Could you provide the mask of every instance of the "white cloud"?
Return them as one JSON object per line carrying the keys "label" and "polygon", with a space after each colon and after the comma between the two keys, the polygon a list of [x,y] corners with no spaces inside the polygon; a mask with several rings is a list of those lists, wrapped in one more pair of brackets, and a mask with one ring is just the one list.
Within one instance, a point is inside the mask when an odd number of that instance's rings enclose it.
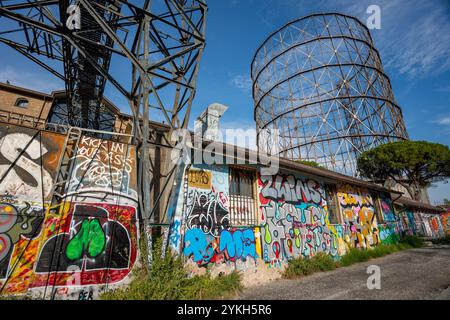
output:
{"label": "white cloud", "polygon": [[445,117],[435,121],[435,123],[437,123],[443,125],[450,125],[450,116],[446,117]]}
{"label": "white cloud", "polygon": [[369,15],[365,12],[369,5],[378,5],[381,9],[381,30],[370,30],[375,44],[381,55],[384,67],[390,73],[400,73],[412,77],[423,77],[440,74],[450,69],[450,12],[447,0],[417,0],[413,1],[407,0],[337,0],[333,1],[317,0],[313,2],[309,0],[283,0],[291,2],[291,8],[296,7],[299,17],[315,12],[339,12],[355,16],[365,24]]}
{"label": "white cloud", "polygon": [[381,6],[382,29],[371,31],[376,45],[379,49],[385,68],[405,74],[411,77],[422,77],[441,73],[450,69],[450,23],[449,14],[447,5],[439,1],[418,0],[413,2],[405,0],[378,0],[365,3],[373,2]]}
{"label": "white cloud", "polygon": [[14,67],[10,66],[6,66],[0,70],[0,81],[3,82],[9,81],[13,85],[23,87],[34,90],[43,92],[50,93],[51,91],[64,89],[64,83],[56,78],[47,77],[45,71],[38,73],[33,73],[28,71],[20,70]]}
{"label": "white cloud", "polygon": [[230,84],[234,87],[241,90],[246,91],[247,91],[251,90],[252,86],[252,81],[250,78],[250,77],[242,75],[236,75],[238,76],[234,76],[230,81]]}

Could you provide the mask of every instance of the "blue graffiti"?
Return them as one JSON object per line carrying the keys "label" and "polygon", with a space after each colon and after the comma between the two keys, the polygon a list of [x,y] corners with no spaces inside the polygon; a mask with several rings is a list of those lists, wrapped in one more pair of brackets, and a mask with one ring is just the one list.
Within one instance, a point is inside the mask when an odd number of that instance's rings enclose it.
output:
{"label": "blue graffiti", "polygon": [[237,230],[232,233],[226,230],[221,233],[220,238],[220,251],[227,253],[230,259],[245,259],[249,256],[257,259],[256,248],[256,242],[253,230],[248,229],[243,231]]}
{"label": "blue graffiti", "polygon": [[213,258],[214,254],[213,241],[214,243],[213,237],[209,235],[205,234],[198,228],[194,228],[187,231],[185,237],[185,247],[183,252],[185,256],[193,256],[193,260],[199,264],[204,264],[209,262]]}
{"label": "blue graffiti", "polygon": [[173,247],[177,247],[180,239],[180,226],[181,224],[179,220],[176,220],[173,225],[172,228],[170,236],[170,242]]}
{"label": "blue graffiti", "polygon": [[209,234],[205,234],[202,230],[198,228],[187,230],[185,240],[184,255],[188,257],[192,256],[193,260],[198,264],[203,265],[213,261],[217,263],[223,259],[228,260],[235,261],[239,259],[245,261],[249,257],[256,259],[258,256],[256,252],[256,241],[253,229],[238,230],[234,231],[223,230],[217,238],[213,237]]}

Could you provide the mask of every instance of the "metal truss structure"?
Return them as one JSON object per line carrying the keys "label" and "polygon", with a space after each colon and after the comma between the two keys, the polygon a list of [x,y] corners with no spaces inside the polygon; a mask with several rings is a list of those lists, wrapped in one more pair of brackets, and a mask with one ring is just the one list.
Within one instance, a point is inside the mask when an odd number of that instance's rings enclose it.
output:
{"label": "metal truss structure", "polygon": [[257,127],[257,135],[258,147],[270,154],[277,154],[295,160],[305,160],[314,161],[329,169],[349,175],[357,176],[356,157],[362,152],[384,143],[408,139],[400,107],[396,104],[389,78],[384,72],[379,53],[375,48],[368,28],[356,18],[338,13],[326,13],[307,16],[289,23],[270,35],[258,49],[251,66],[251,74],[253,82],[254,114]]}
{"label": "metal truss structure", "polygon": [[[125,97],[133,114],[134,130],[134,142],[138,147],[138,172],[140,212],[147,226],[152,223],[152,217],[160,197],[151,199],[152,190],[156,184],[159,192],[170,192],[177,165],[166,161],[165,169],[153,160],[150,149],[157,143],[170,149],[174,144],[168,138],[174,129],[187,128],[195,90],[199,64],[205,44],[205,34],[207,5],[204,0],[9,0],[0,2],[0,43],[5,44],[65,82],[67,101],[58,103],[49,116],[60,124],[66,119],[69,126],[113,132],[113,122],[101,102],[106,88],[110,85]],[[171,129],[157,139],[149,126],[149,120],[166,123]]]}

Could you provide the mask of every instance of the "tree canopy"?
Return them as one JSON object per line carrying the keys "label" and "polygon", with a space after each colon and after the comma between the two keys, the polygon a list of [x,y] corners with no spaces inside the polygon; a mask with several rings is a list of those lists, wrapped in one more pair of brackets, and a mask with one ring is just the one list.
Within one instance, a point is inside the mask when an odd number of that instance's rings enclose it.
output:
{"label": "tree canopy", "polygon": [[296,162],[302,164],[307,165],[312,167],[316,167],[323,168],[321,165],[314,161],[302,160],[296,160]]}
{"label": "tree canopy", "polygon": [[423,141],[402,141],[382,145],[362,153],[358,158],[357,163],[360,174],[364,177],[375,180],[379,180],[386,181],[389,177],[405,188],[413,199],[419,200],[420,195],[419,190],[436,182],[443,181],[450,177],[450,150],[448,146],[440,144]]}

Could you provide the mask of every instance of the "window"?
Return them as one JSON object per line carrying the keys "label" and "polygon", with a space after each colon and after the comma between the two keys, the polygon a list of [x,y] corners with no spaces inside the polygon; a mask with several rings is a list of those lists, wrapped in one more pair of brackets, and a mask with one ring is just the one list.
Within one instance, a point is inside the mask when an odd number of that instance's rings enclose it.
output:
{"label": "window", "polygon": [[30,102],[26,99],[24,98],[20,98],[16,100],[15,106],[23,108],[27,108],[29,103]]}
{"label": "window", "polygon": [[325,185],[325,190],[327,206],[328,208],[329,220],[331,224],[339,224],[339,208],[337,205],[337,196],[336,187],[333,185]]}
{"label": "window", "polygon": [[230,216],[232,225],[237,226],[255,225],[257,221],[256,216],[256,205],[254,187],[255,176],[254,172],[235,168],[230,168],[230,175],[231,179],[230,184]]}

